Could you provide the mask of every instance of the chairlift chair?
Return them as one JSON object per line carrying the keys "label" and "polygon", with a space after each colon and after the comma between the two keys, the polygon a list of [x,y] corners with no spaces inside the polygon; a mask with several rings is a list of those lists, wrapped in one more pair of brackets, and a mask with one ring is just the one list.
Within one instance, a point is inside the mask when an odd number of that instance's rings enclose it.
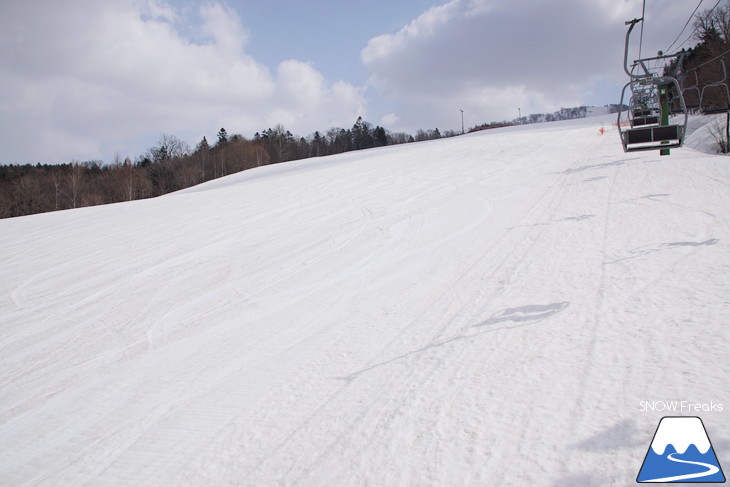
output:
{"label": "chairlift chair", "polygon": [[[631,117],[629,121],[632,128],[623,129],[622,124],[622,111],[618,115],[618,126],[624,151],[628,152],[677,148],[683,145],[687,122],[687,112],[677,79],[669,77],[654,77],[652,82],[656,88],[662,85],[674,86],[679,99],[680,113],[684,114],[683,123],[664,125],[659,125],[659,116],[651,115],[644,117]],[[619,106],[623,106],[626,91],[632,83],[630,82],[625,85],[621,95],[621,100]]]}
{"label": "chairlift chair", "polygon": [[[682,77],[680,85],[683,87],[681,93],[685,100],[685,101],[690,100],[692,101],[686,103],[687,109],[696,109],[700,108],[701,104],[701,93],[699,87],[699,80],[697,70],[693,70],[690,74],[694,75],[694,84],[686,87],[685,83],[689,74],[687,74]],[[688,94],[696,92],[696,102],[693,102],[694,98],[691,96],[688,97]]]}
{"label": "chairlift chair", "polygon": [[658,106],[658,100],[655,101],[644,96],[638,99],[635,96],[631,98],[629,105],[630,108],[629,121],[631,127],[651,125],[658,125],[660,110]]}
{"label": "chairlift chair", "polygon": [[[682,113],[682,107],[680,102],[680,98],[681,92],[676,91],[676,87],[672,86],[668,94],[669,115],[674,116]],[[679,87],[681,88],[681,81]],[[686,99],[685,102],[686,105]]]}
{"label": "chairlift chair", "polygon": [[[681,88],[676,78],[669,76],[657,76],[649,71],[645,62],[657,59],[663,59],[668,58],[660,53],[658,58],[636,60],[630,70],[628,66],[629,37],[635,25],[644,19],[635,19],[626,23],[630,25],[626,35],[624,63],[624,69],[631,80],[623,87],[619,106],[623,107],[626,91],[631,86],[632,95],[629,113],[629,123],[631,128],[622,128],[622,111],[619,110],[617,124],[624,152],[671,149],[681,147],[684,141],[687,125],[688,116]],[[668,99],[668,91],[673,88],[677,95],[679,106],[677,113],[685,115],[681,123],[661,125],[659,119],[662,112],[660,102],[660,86],[668,90],[664,96]],[[643,72],[639,75],[632,72],[639,66]]]}
{"label": "chairlift chair", "polygon": [[[632,128],[636,126],[659,125],[660,106],[658,97],[651,77],[635,75],[630,84],[632,95],[629,103],[630,109],[629,122]],[[632,68],[631,72],[633,73],[637,65],[635,64]]]}
{"label": "chairlift chair", "polygon": [[[715,82],[709,83],[704,86],[700,94],[700,108],[703,114],[713,114],[724,113],[730,111],[730,92],[726,83],[727,75],[726,67],[723,59],[720,59],[723,74],[722,79]],[[713,89],[720,89],[720,91],[724,92],[724,98],[723,102],[717,103],[706,103],[705,92],[708,88]]]}
{"label": "chairlift chair", "polygon": [[629,122],[631,127],[651,125],[658,125],[660,121],[659,118],[659,110],[652,107],[650,108],[643,104],[638,106],[633,103],[630,103],[631,111],[630,110]]}

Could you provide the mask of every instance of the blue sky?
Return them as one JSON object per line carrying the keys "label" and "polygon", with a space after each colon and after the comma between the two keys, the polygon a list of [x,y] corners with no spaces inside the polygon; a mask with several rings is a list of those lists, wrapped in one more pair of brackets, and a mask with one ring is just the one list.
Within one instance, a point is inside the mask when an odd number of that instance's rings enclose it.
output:
{"label": "blue sky", "polygon": [[[395,1],[391,0],[345,1],[321,0],[298,2],[282,0],[274,1],[254,1],[248,0],[228,3],[238,14],[250,33],[247,51],[258,60],[269,66],[275,66],[282,61],[291,58],[311,63],[328,79],[345,79],[360,85],[367,81],[368,72],[360,61],[359,54],[370,39],[384,33],[395,33],[429,8],[440,3],[434,0]],[[191,2],[181,1],[177,5],[195,5]]]}
{"label": "blue sky", "polygon": [[[53,162],[99,159],[109,162],[116,156],[134,158],[156,143],[162,133],[176,135],[193,146],[204,136],[213,141],[219,128],[248,137],[279,122],[298,136],[335,126],[350,127],[359,116],[393,131],[414,132],[420,128],[459,129],[461,108],[467,125],[516,118],[518,106],[524,114],[554,111],[562,107],[616,103],[625,77],[621,68],[626,21],[641,14],[642,0],[373,0],[356,2],[333,1],[195,0],[41,0],[2,2],[0,14],[0,163]],[[666,48],[679,33],[697,3],[684,0],[647,0],[643,53]]]}

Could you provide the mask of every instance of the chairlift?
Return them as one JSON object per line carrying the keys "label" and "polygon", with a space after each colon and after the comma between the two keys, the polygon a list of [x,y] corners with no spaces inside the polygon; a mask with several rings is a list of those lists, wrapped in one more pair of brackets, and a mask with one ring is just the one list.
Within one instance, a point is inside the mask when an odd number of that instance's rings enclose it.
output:
{"label": "chairlift", "polygon": [[[703,114],[713,114],[724,113],[730,111],[730,92],[726,83],[727,75],[726,67],[723,59],[720,59],[723,77],[720,80],[706,84],[701,90],[700,97],[701,110]],[[720,89],[720,91],[724,92],[724,100],[718,103],[706,103],[705,92],[708,88],[713,89]]]}
{"label": "chairlift", "polygon": [[[670,88],[668,96],[668,100],[669,116],[672,117],[682,113],[682,109],[680,101],[680,94],[682,93],[676,91],[676,88],[673,84]],[[679,85],[681,91],[681,82],[678,78]],[[687,106],[686,107],[689,112],[689,107]],[[685,106],[687,104],[686,99],[685,101]]]}
{"label": "chairlift", "polygon": [[[649,115],[642,117],[634,117],[629,120],[632,128],[622,129],[622,111],[618,115],[618,126],[623,147],[625,152],[678,148],[683,145],[687,122],[687,113],[677,80],[670,77],[656,77],[651,79],[658,91],[660,86],[674,86],[678,93],[681,109],[680,113],[684,113],[684,122],[679,124],[660,125],[658,115]],[[621,95],[621,100],[619,106],[623,106],[626,91],[631,82],[625,85]],[[656,113],[651,111],[647,113]]]}
{"label": "chairlift", "polygon": [[[696,102],[687,102],[685,106],[689,109],[699,109],[701,105],[701,92],[699,88],[699,80],[697,70],[695,70],[683,76],[681,83],[682,87],[682,96],[687,100],[687,94],[696,92]],[[684,86],[685,83],[689,74],[694,75],[694,84],[688,86]],[[694,100],[690,96],[689,100]]]}
{"label": "chairlift", "polygon": [[635,91],[629,103],[630,110],[629,115],[629,122],[631,127],[651,125],[658,125],[660,110],[658,100],[643,93],[637,96]]}
{"label": "chairlift", "polygon": [[633,100],[629,103],[630,111],[629,122],[631,127],[651,125],[658,125],[660,121],[659,118],[660,110],[653,106],[651,106],[645,103],[638,103]]}
{"label": "chairlift", "polygon": [[[662,150],[682,147],[687,126],[688,115],[681,88],[676,78],[669,76],[657,76],[649,71],[644,62],[673,57],[661,55],[655,58],[642,59],[635,61],[630,71],[628,67],[628,57],[629,37],[635,25],[644,19],[635,19],[626,23],[631,25],[626,35],[624,69],[629,76],[630,80],[624,87],[622,91],[619,106],[623,106],[627,88],[631,88],[632,94],[629,111],[629,124],[631,128],[622,128],[622,110],[618,114],[618,128],[622,144],[625,152],[653,150]],[[659,100],[668,103],[669,93],[672,88],[679,102],[677,113],[684,115],[683,122],[679,123],[662,125],[661,120],[662,107]],[[638,74],[632,73],[638,66],[643,72]]]}
{"label": "chairlift", "polygon": [[632,94],[629,104],[629,122],[631,127],[659,124],[659,113],[660,115],[659,101],[652,84],[650,78],[642,78],[631,79],[630,86]]}

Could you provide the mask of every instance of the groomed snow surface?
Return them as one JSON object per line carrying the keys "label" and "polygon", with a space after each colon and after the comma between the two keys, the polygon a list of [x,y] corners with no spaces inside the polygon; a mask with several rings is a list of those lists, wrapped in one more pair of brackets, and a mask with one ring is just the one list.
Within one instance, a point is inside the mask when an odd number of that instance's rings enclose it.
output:
{"label": "groomed snow surface", "polygon": [[[624,486],[633,484],[662,415],[701,415],[721,464],[730,466],[730,159],[691,149],[706,142],[704,119],[694,119],[689,145],[663,158],[656,152],[622,153],[612,116],[486,131],[449,139],[356,152],[254,169],[161,198],[0,221],[0,484],[10,486]],[[723,404],[723,411],[645,411],[641,400]]]}

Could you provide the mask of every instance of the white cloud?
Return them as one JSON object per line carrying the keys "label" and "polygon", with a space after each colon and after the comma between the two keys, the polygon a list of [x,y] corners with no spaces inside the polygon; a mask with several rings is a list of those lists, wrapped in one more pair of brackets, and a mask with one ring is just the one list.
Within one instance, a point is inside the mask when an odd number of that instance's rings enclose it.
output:
{"label": "white cloud", "polygon": [[[463,108],[472,124],[496,120],[516,118],[518,106],[524,114],[553,111],[561,107],[581,104],[596,86],[610,84],[623,85],[623,44],[625,33],[624,20],[641,15],[641,0],[453,0],[443,5],[431,8],[396,33],[378,36],[370,40],[361,53],[361,60],[372,73],[368,85],[382,96],[390,98],[400,105],[396,111],[401,129],[412,131],[420,127],[456,128],[460,122],[458,110]],[[647,26],[654,26],[654,39],[659,43],[678,32],[690,11],[685,12],[683,0],[667,0],[661,7],[647,12]],[[618,102],[618,87],[614,98],[606,99],[603,103]],[[676,18],[670,23],[665,22],[674,12]]]}
{"label": "white cloud", "polygon": [[381,122],[380,122],[383,126],[388,127],[395,126],[398,122],[398,117],[396,114],[392,113],[388,113],[381,118]]}
{"label": "white cloud", "polygon": [[[287,126],[300,126],[306,121],[318,130],[326,130],[332,126],[352,124],[357,117],[366,113],[361,90],[341,80],[329,85],[323,75],[307,63],[290,59],[279,63],[276,75],[276,88],[277,98],[273,103],[275,116],[270,118],[271,124],[280,122]],[[357,114],[353,119],[353,114]]]}
{"label": "white cloud", "polygon": [[200,9],[200,14],[203,20],[202,32],[212,37],[221,51],[233,56],[242,56],[245,43],[247,40],[247,33],[234,11],[227,7],[217,3],[204,5]]}
{"label": "white cloud", "polygon": [[62,162],[71,159],[110,158],[116,151],[135,157],[156,141],[162,131],[186,138],[192,145],[205,135],[210,138],[221,127],[248,135],[279,122],[301,135],[336,124],[348,125],[365,109],[361,89],[341,81],[330,83],[311,65],[292,60],[283,62],[273,73],[245,52],[248,33],[235,12],[221,3],[207,3],[194,12],[180,10],[161,0],[117,0],[113,2],[78,0],[59,2],[49,0],[35,3],[5,2],[0,8],[0,117],[0,162]]}

